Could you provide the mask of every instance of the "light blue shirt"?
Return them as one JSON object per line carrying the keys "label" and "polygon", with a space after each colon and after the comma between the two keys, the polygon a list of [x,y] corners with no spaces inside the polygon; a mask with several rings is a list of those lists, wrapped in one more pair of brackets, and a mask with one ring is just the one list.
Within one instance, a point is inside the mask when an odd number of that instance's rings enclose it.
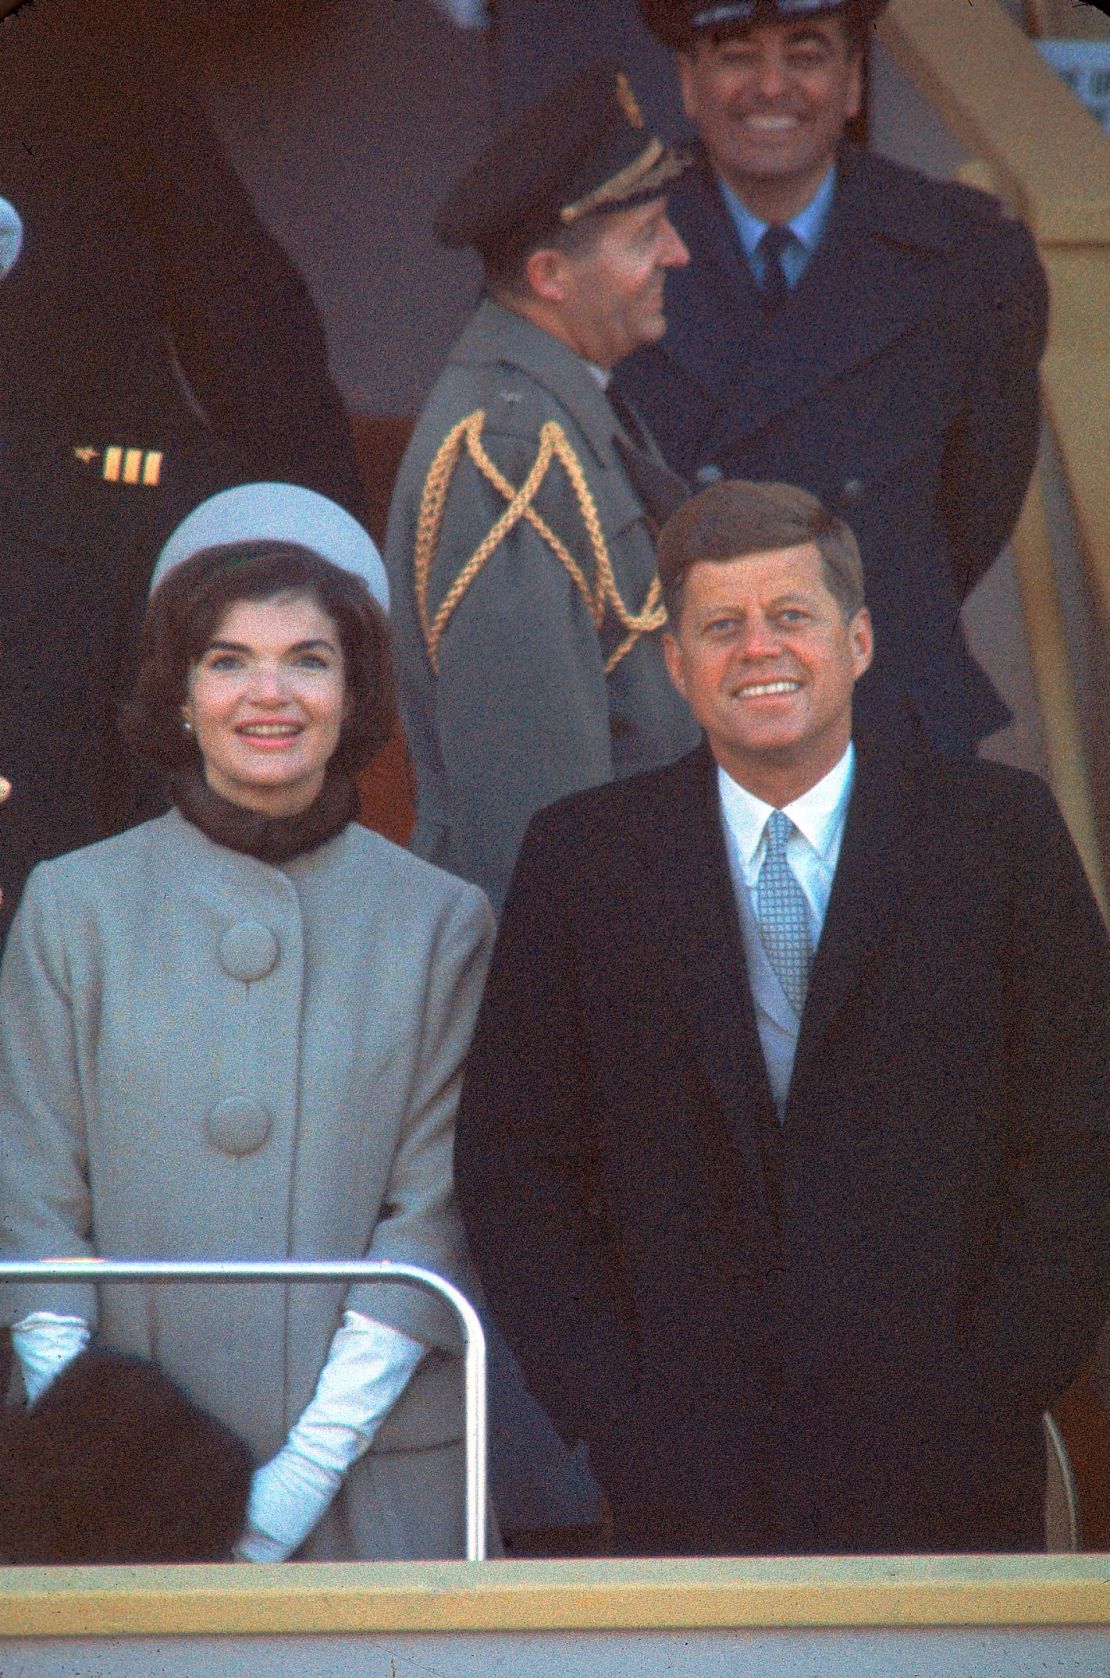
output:
{"label": "light blue shirt", "polygon": [[[768,958],[754,907],[755,888],[767,849],[765,831],[773,807],[741,787],[719,768],[718,785],[728,862],[734,888],[757,1027],[769,1083],[780,1121],[785,1116],[801,1022]],[[804,795],[782,808],[794,825],[786,846],[787,862],[803,891],[815,949],[821,935],[839,855],[854,776],[854,752],[851,744],[834,768]]]}
{"label": "light blue shirt", "polygon": [[[835,193],[837,169],[832,165],[809,204],[786,224],[795,238],[783,250],[781,260],[786,283],[792,290],[797,284],[823,236]],[[762,286],[764,278],[764,261],[757,248],[770,224],[758,218],[744,206],[730,186],[719,176],[718,184],[724,202],[757,284]]]}
{"label": "light blue shirt", "polygon": [[[814,948],[819,942],[835,875],[854,778],[855,748],[851,742],[837,764],[805,794],[782,808],[795,827],[786,844],[787,860],[804,893]],[[773,807],[746,790],[718,766],[718,787],[730,867],[735,882],[742,882],[752,897],[766,853],[765,828]]]}

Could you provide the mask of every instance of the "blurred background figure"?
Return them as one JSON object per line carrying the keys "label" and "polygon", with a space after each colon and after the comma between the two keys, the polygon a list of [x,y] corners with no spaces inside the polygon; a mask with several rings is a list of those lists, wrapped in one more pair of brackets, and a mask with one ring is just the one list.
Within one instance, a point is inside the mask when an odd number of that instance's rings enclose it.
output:
{"label": "blurred background figure", "polygon": [[[667,194],[685,161],[648,131],[630,84],[613,63],[585,66],[495,136],[448,192],[436,228],[448,247],[474,247],[482,257],[487,289],[435,384],[402,462],[390,514],[385,556],[392,586],[400,703],[419,788],[416,853],[474,881],[501,907],[524,830],[537,810],[565,793],[665,762],[693,743],[695,733],[664,672],[654,541],[656,525],[685,490],[631,414],[615,409],[606,391],[619,358],[663,331],[663,279],[687,254],[666,217]],[[508,1546],[521,1555],[597,1549],[601,1507],[582,1452],[571,1456],[525,1389],[500,1336],[487,1324],[491,1370],[491,1485]]]}
{"label": "blurred background figure", "polygon": [[597,63],[577,72],[498,135],[451,187],[438,220],[439,237],[450,247],[476,247],[483,259],[487,289],[428,399],[398,474],[385,549],[393,595],[400,703],[419,788],[415,851],[476,883],[500,906],[525,828],[533,813],[561,795],[668,760],[693,743],[689,721],[664,674],[654,548],[657,524],[687,492],[627,411],[614,408],[606,393],[617,362],[664,332],[663,279],[688,258],[667,217],[667,195],[686,162],[647,130],[628,80],[613,64]]}
{"label": "blurred background figure", "polygon": [[5,119],[0,147],[0,654],[0,736],[13,785],[5,837],[6,918],[33,862],[122,828],[152,807],[119,744],[114,710],[129,688],[133,652],[153,557],[179,519],[205,495],[245,479],[276,478],[307,484],[361,513],[361,491],[348,420],[328,371],[325,335],[306,285],[278,242],[268,233],[218,144],[205,115],[177,80],[177,62],[163,17],[158,51],[144,51],[153,8],[112,4],[95,12],[59,0],[4,28]]}

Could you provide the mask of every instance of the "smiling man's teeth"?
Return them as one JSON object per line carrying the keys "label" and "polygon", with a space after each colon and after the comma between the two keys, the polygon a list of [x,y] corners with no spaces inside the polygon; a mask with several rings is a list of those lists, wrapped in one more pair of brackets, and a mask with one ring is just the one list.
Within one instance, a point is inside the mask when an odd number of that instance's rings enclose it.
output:
{"label": "smiling man's teeth", "polygon": [[742,695],[782,694],[797,691],[801,684],[796,681],[790,680],[781,680],[779,681],[745,685],[740,690]]}

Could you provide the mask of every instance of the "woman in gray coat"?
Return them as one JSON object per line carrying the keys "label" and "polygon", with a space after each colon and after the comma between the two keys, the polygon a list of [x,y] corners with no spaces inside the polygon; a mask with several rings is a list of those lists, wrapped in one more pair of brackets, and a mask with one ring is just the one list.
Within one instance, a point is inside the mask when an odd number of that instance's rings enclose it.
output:
{"label": "woman in gray coat", "polygon": [[[470,1037],[492,929],[483,895],[353,823],[352,773],[385,737],[391,711],[386,620],[361,581],[299,545],[265,540],[204,549],[178,565],[155,586],[144,623],[137,694],[126,724],[132,743],[169,771],[173,809],[159,819],[35,869],[9,938],[0,985],[0,1247],[6,1256],[100,1255],[151,1258],[372,1258],[414,1262],[459,1280],[465,1259],[451,1185],[452,1126],[461,1061]],[[106,1345],[150,1358],[248,1442],[258,1463],[239,1555],[250,1560],[451,1556],[463,1552],[462,1400],[456,1338],[445,1308],[410,1287],[316,1285],[24,1286],[7,1288],[3,1306],[31,1400],[95,1329]]]}

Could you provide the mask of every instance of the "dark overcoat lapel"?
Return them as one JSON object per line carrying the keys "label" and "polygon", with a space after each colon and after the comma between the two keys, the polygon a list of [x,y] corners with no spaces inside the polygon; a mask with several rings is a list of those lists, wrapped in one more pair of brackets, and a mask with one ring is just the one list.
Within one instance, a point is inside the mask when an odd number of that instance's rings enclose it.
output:
{"label": "dark overcoat lapel", "polygon": [[922,809],[915,779],[896,768],[893,745],[857,739],[856,772],[839,859],[822,934],[812,968],[797,1049],[787,1119],[797,1093],[804,1090],[806,1069],[819,1054],[823,1037],[839,1011],[847,1005],[863,974],[887,964],[892,940],[897,940],[899,907],[916,897],[913,835],[919,821],[928,819],[927,810]]}
{"label": "dark overcoat lapel", "polygon": [[[677,1001],[690,1025],[694,1047],[755,1182],[763,1185],[765,1211],[773,1213],[766,1196],[764,1137],[774,1133],[774,1105],[759,1037],[720,816],[715,764],[706,746],[675,766],[657,820],[638,835],[659,912],[660,958]],[[919,749],[899,731],[896,742],[857,741],[857,769],[833,889],[809,984],[786,1115],[788,1125],[825,1034],[858,985],[897,935],[899,908],[915,896],[913,834],[927,818],[914,778],[898,770],[897,751]]]}
{"label": "dark overcoat lapel", "polygon": [[661,987],[669,991],[689,1023],[693,1045],[717,1100],[728,1120],[765,1216],[772,1220],[761,1132],[774,1121],[774,1105],[760,1044],[719,812],[715,764],[705,745],[673,767],[656,822],[645,826],[639,837],[645,867],[650,873],[660,932]]}

